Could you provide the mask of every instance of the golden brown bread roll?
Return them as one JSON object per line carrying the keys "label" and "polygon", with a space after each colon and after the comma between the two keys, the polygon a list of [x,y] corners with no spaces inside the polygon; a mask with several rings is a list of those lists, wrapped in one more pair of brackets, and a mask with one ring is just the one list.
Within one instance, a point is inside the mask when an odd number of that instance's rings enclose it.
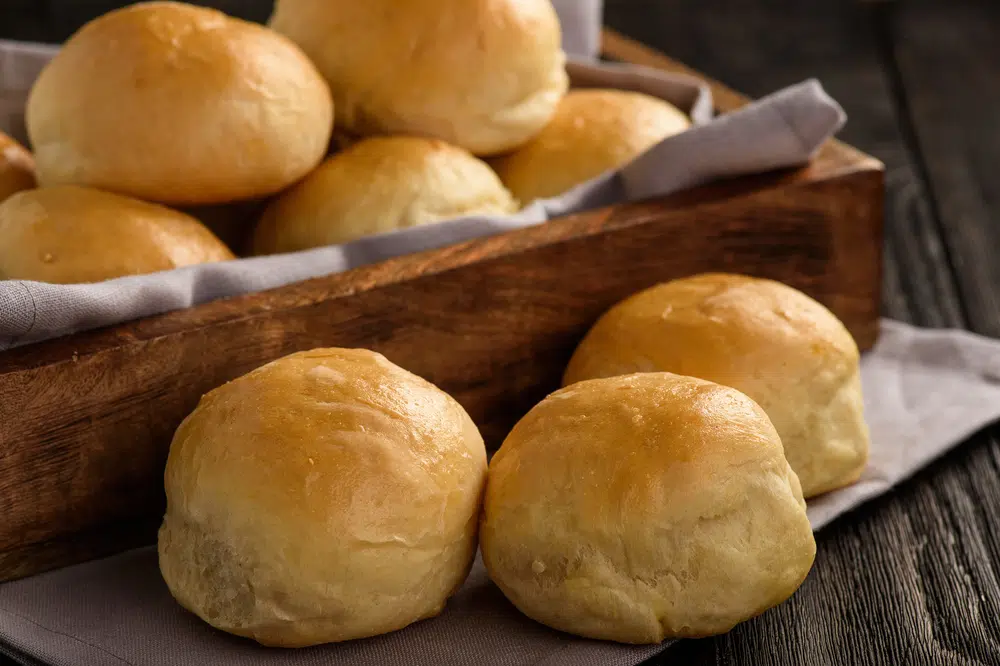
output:
{"label": "golden brown bread roll", "polygon": [[815,555],[815,544],[798,481],[784,457],[779,437],[761,408],[736,390],[700,380],[664,373],[647,373],[581,382],[550,395],[517,424],[491,462],[481,527],[481,551],[490,576],[520,611],[551,627],[581,636],[630,643],[658,643],[666,638],[706,636],[721,633],[787,599],[807,576]]}
{"label": "golden brown bread roll", "polygon": [[315,67],[293,42],[261,26],[235,19],[217,11],[174,2],[146,2],[110,12],[81,28],[42,71],[29,96],[26,119],[42,185],[82,184],[162,203],[181,205],[208,204],[261,197],[278,191],[307,174],[324,156],[331,136],[333,111],[330,90]]}
{"label": "golden brown bread roll", "polygon": [[780,435],[788,461],[799,477],[806,498],[855,482],[868,461],[869,437],[863,414],[858,347],[841,322],[826,308],[795,289],[772,281],[727,274],[707,274],[674,281],[648,289],[616,305],[597,322],[574,353],[564,377],[564,385],[586,379],[639,372],[673,372],[702,378],[741,390],[764,408]]}
{"label": "golden brown bread roll", "polygon": [[502,153],[524,143],[548,122],[568,85],[558,18],[549,0],[367,0],[353,2],[320,0],[277,0],[269,25],[297,42],[316,63],[333,88],[338,126],[358,134],[417,134],[439,138],[480,155]]}
{"label": "golden brown bread roll", "polygon": [[20,279],[62,284],[96,282],[125,276],[149,273],[202,263],[228,260],[234,258],[229,249],[203,225],[193,218],[165,207],[93,189],[74,186],[56,186],[23,191],[0,203],[0,279]]}
{"label": "golden brown bread roll", "polygon": [[254,248],[257,254],[279,253],[346,242],[367,236],[468,215],[512,214],[518,207],[490,167],[464,150],[434,139],[398,136],[369,138],[358,142],[331,157],[302,181],[274,201],[264,213],[255,233]]}
{"label": "golden brown bread roll", "polygon": [[383,634],[437,614],[467,576],[475,554],[478,515],[486,472],[485,446],[477,428],[459,404],[440,389],[369,351],[357,349],[317,349],[276,360],[207,394],[178,429],[170,447],[165,476],[167,510],[159,535],[160,570],[175,599],[214,627],[273,646],[298,647]]}
{"label": "golden brown bread roll", "polygon": [[35,187],[34,160],[30,152],[15,140],[0,131],[0,202],[18,192]]}
{"label": "golden brown bread roll", "polygon": [[620,168],[662,140],[690,128],[690,121],[685,114],[665,101],[643,94],[617,90],[584,89],[571,91],[561,102],[551,122],[533,139],[513,153],[493,160],[492,164],[503,181],[523,206],[537,199],[557,196],[608,171]]}

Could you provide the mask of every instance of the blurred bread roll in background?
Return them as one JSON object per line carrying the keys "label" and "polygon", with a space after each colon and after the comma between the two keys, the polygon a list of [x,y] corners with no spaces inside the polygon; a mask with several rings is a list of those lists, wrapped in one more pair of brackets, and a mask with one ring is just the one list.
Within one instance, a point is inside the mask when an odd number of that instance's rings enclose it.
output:
{"label": "blurred bread roll in background", "polygon": [[508,155],[497,158],[491,162],[505,184],[523,206],[537,199],[557,196],[608,171],[620,168],[664,139],[684,131],[692,125],[687,115],[667,102],[644,94],[618,90],[583,89],[570,91],[561,102],[551,122],[535,137],[525,145]]}
{"label": "blurred bread roll in background", "polygon": [[178,205],[209,204],[259,197],[277,192],[308,173],[326,154],[332,129],[333,113],[330,90],[315,67],[294,43],[267,28],[230,17],[217,11],[174,2],[146,2],[113,11],[83,26],[42,71],[29,96],[26,121],[42,185],[83,184],[143,199]]}
{"label": "blurred bread roll in background", "polygon": [[20,191],[32,188],[36,185],[34,172],[35,168],[33,157],[30,152],[19,143],[4,133],[0,131],[0,202]]}
{"label": "blurred bread roll in background", "polygon": [[736,275],[706,274],[664,283],[639,293],[614,306],[600,318],[575,351],[563,378],[565,386],[582,380],[641,372],[670,372],[698,377],[738,389],[757,402],[767,413],[781,438],[787,459],[799,477],[806,498],[853,483],[863,471],[868,458],[869,436],[863,413],[858,347],[847,329],[828,309],[799,291],[777,282]]}
{"label": "blurred bread roll in background", "polygon": [[125,276],[149,273],[202,263],[228,260],[234,258],[229,249],[205,227],[193,218],[165,207],[93,189],[75,186],[55,186],[23,191],[0,203],[0,279],[17,279],[66,284],[97,282]]}
{"label": "blurred bread roll in background", "polygon": [[167,510],[159,535],[159,566],[172,595],[185,607],[215,627],[271,646],[298,647],[377,635],[438,614],[466,578],[475,556],[478,514],[486,475],[486,451],[478,430],[462,406],[440,389],[369,351],[360,349],[318,349],[281,358],[208,393],[178,429],[170,447],[165,476]]}
{"label": "blurred bread roll in background", "polygon": [[518,207],[489,166],[464,150],[435,139],[399,136],[367,138],[332,156],[301,182],[273,201],[262,217],[254,236],[254,249],[257,254],[278,253],[347,242],[363,237],[467,215],[499,215],[513,213]]}
{"label": "blurred bread roll in background", "polygon": [[662,372],[580,382],[550,395],[518,422],[491,461],[480,534],[483,559],[490,576],[523,613],[553,628],[586,637],[630,643],[657,643],[667,638],[707,636],[722,633],[788,598],[806,578],[815,557],[815,544],[798,480],[784,457],[777,433],[761,408],[739,391],[701,380]]}
{"label": "blurred bread roll in background", "polygon": [[550,0],[368,0],[351,1],[305,0],[277,0],[269,25],[298,43],[314,60],[333,88],[338,126],[356,134],[416,134],[439,138],[483,156],[500,153],[524,144],[547,123],[568,86],[558,18]]}

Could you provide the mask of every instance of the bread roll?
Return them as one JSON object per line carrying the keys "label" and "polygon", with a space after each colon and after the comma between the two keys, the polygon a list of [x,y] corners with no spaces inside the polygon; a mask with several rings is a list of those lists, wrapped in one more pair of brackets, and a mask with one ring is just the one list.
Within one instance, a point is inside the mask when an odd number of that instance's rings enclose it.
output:
{"label": "bread roll", "polygon": [[34,160],[31,154],[15,140],[0,131],[0,202],[18,192],[35,187]]}
{"label": "bread roll", "polygon": [[271,646],[298,647],[377,635],[438,614],[468,574],[475,554],[478,515],[486,472],[485,446],[478,430],[461,406],[444,392],[371,351],[356,349],[317,349],[276,360],[207,394],[177,431],[170,447],[165,476],[167,510],[159,535],[159,566],[172,595],[186,608],[217,628]]}
{"label": "bread roll", "polygon": [[662,284],[642,292],[616,305],[598,321],[576,350],[565,373],[564,383],[636,372],[672,372],[704,378],[743,391],[765,409],[781,437],[787,458],[799,477],[806,498],[855,482],[868,461],[869,437],[863,414],[858,347],[841,322],[827,309],[801,292],[776,282],[735,275],[707,274]]}
{"label": "bread roll", "polygon": [[783,456],[781,442],[763,410],[738,391],[701,380],[664,373],[650,373],[581,382],[550,395],[517,424],[491,462],[481,528],[481,550],[488,573],[512,603],[529,616],[553,628],[586,637],[630,643],[657,643],[667,638],[698,637],[722,633],[788,598],[808,575],[816,550],[798,480]]}
{"label": "bread roll", "polygon": [[264,213],[255,234],[254,247],[258,254],[286,252],[346,242],[367,236],[468,215],[500,215],[515,212],[518,207],[492,170],[484,163],[463,150],[438,140],[413,137],[377,137],[360,141],[331,157],[300,183],[274,201]]}
{"label": "bread roll", "polygon": [[327,0],[277,0],[269,25],[297,42],[312,58],[331,84],[336,102],[337,126],[358,134],[415,134],[436,137],[483,156],[503,152],[525,143],[548,122],[568,84],[558,18],[549,0],[368,0],[331,2]]}
{"label": "bread roll", "polygon": [[560,104],[552,121],[533,139],[512,154],[496,159],[492,164],[505,184],[524,206],[536,199],[554,197],[606,172],[620,168],[664,139],[690,128],[690,121],[685,114],[665,101],[644,94],[615,90],[586,89],[570,91]]}
{"label": "bread roll", "polygon": [[229,249],[197,220],[168,208],[92,189],[74,186],[58,186],[23,191],[0,203],[0,279],[17,279],[56,283],[87,283],[172,269],[195,264],[234,259]]}
{"label": "bread roll", "polygon": [[148,200],[177,205],[211,204],[258,197],[277,192],[307,174],[325,155],[331,134],[333,112],[330,91],[318,71],[294,43],[261,26],[231,18],[217,11],[174,2],[146,2],[115,10],[87,24],[72,37],[40,74],[28,99],[26,119],[42,185],[83,184]]}

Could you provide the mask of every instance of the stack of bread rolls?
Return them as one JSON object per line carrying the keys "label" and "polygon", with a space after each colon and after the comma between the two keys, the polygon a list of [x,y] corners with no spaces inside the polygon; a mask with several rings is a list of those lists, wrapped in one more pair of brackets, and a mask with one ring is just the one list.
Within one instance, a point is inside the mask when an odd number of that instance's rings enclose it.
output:
{"label": "stack of bread rolls", "polygon": [[[361,2],[278,0],[267,28],[233,18],[217,11],[177,2],[141,2],[106,14],[78,30],[42,72],[29,95],[26,117],[33,155],[0,137],[0,279],[82,282],[156,271],[246,254],[282,253],[338,243],[456,217],[512,214],[536,199],[554,196],[633,159],[656,142],[690,126],[685,114],[657,98],[616,90],[569,91],[559,21],[550,0],[372,0]],[[48,190],[66,186],[91,190],[83,215],[68,218],[64,197],[84,197],[78,190]],[[159,233],[185,214],[189,233]],[[3,258],[27,252],[36,260],[11,262]],[[160,206],[163,221],[137,201]],[[91,238],[86,257],[74,238]],[[153,254],[131,251],[132,246],[157,246]],[[214,232],[194,231],[197,219]]]}
{"label": "stack of bread rolls", "polygon": [[[478,547],[491,577],[517,609],[548,626],[585,637],[635,643],[719,633],[787,599],[807,577],[816,549],[803,499],[855,482],[866,462],[869,443],[861,406],[858,349],[841,323],[819,303],[781,284],[734,275],[701,275],[654,287],[613,307],[582,340],[564,374],[565,387],[543,400],[514,427],[489,465],[483,439],[466,411],[447,393],[369,350],[317,349],[278,359],[207,394],[174,434],[165,474],[167,509],[159,535],[160,572],[177,601],[212,626],[272,646],[296,647],[375,636],[438,614],[467,577]],[[262,254],[296,251],[470,214],[505,215],[621,166],[664,138],[688,128],[688,117],[663,101],[628,91],[568,90],[559,24],[549,0],[278,0],[268,28],[177,2],[142,2],[103,16],[81,29],[43,71],[30,95],[26,118],[34,155],[0,135],[0,277],[83,283],[232,258],[234,249]],[[229,248],[189,211],[214,222],[262,206],[260,220],[240,220],[248,247]]]}
{"label": "stack of bread rolls", "polygon": [[487,467],[483,439],[461,406],[439,389],[366,350],[319,349],[282,358],[209,393],[179,428],[170,449],[165,479],[168,504],[159,540],[160,568],[175,599],[215,627],[273,646],[302,646],[378,635],[440,613],[472,567],[477,539],[488,574],[519,611],[550,627],[585,637],[638,644],[721,633],[787,599],[805,581],[817,552],[804,499],[854,482],[867,460],[868,434],[862,414],[858,349],[840,322],[818,302],[780,283],[734,275],[699,275],[654,287],[616,305],[586,334],[565,372],[565,386],[534,407],[511,431]]}

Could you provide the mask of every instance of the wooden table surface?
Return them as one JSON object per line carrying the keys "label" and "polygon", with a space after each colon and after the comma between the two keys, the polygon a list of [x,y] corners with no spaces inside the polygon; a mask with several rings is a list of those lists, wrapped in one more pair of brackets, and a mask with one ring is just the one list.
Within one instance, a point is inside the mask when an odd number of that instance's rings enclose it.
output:
{"label": "wooden table surface", "polygon": [[[888,181],[884,307],[885,315],[924,326],[960,327],[1000,339],[1000,21],[1000,4],[990,0],[903,0],[876,2],[841,0],[608,0],[607,24],[750,95],[759,96],[807,77],[818,77],[851,117],[841,138],[885,161]],[[1000,425],[981,432],[892,493],[843,518],[819,534],[816,567],[792,600],[718,638],[680,642],[649,664],[800,665],[884,664],[901,665],[1000,664]],[[96,0],[0,0],[0,37],[58,42],[84,21],[116,3]],[[232,0],[208,3],[256,20],[267,16],[268,2]]]}

